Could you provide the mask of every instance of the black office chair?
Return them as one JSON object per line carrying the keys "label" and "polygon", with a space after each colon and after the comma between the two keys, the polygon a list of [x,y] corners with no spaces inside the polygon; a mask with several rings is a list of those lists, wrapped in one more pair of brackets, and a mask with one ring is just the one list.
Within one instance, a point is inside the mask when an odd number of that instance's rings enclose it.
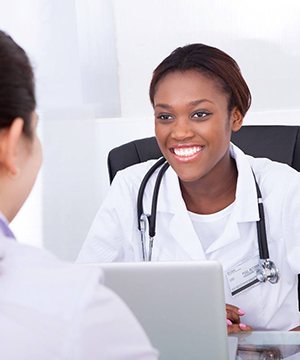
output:
{"label": "black office chair", "polygon": [[[233,133],[231,141],[242,149],[246,153],[255,157],[266,157],[272,160],[288,164],[300,172],[300,126],[279,126],[244,126],[237,133]],[[111,182],[118,171],[134,164],[161,157],[162,155],[156,141],[155,137],[151,137],[132,141],[116,148],[109,152],[108,159],[108,169]],[[298,289],[299,309],[300,311],[300,274],[298,277]]]}
{"label": "black office chair", "polygon": [[[238,146],[246,153],[255,157],[266,157],[279,162],[285,163],[300,171],[300,126],[244,126],[237,133],[233,133],[232,138],[232,142]],[[135,140],[115,148],[109,152],[108,159],[108,167],[110,182],[112,181],[117,171],[118,171],[134,164],[161,157],[162,155],[156,141],[154,136],[153,137]]]}

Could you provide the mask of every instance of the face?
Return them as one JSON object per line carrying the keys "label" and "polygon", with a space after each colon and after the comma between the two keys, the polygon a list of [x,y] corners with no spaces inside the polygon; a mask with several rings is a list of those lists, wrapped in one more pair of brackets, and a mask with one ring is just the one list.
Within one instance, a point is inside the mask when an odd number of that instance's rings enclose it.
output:
{"label": "face", "polygon": [[196,182],[200,180],[213,178],[217,173],[220,178],[218,171],[230,164],[229,146],[232,130],[236,131],[242,126],[242,117],[237,108],[228,113],[228,97],[222,90],[216,80],[206,77],[194,69],[182,72],[172,72],[159,81],[154,98],[155,130],[157,140],[162,153],[175,171],[182,182]]}

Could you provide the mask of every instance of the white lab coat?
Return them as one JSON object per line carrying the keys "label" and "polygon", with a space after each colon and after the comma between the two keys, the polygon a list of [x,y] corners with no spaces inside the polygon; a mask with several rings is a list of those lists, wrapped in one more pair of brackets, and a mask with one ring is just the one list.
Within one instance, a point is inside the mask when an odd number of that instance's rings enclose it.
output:
{"label": "white lab coat", "polygon": [[[238,306],[246,312],[242,321],[258,329],[287,330],[300,325],[297,295],[297,274],[300,270],[300,174],[288,166],[265,159],[256,159],[246,155],[235,146],[231,144],[231,156],[235,158],[238,170],[238,176],[235,205],[222,235],[204,251],[189,216],[181,194],[178,179],[173,169],[169,168],[163,178],[158,198],[157,215],[157,227],[153,251],[153,261],[219,260],[223,266],[224,273],[238,264],[258,254],[256,222],[259,218],[255,183],[252,172],[253,169],[264,200],[265,215],[270,259],[275,262],[280,272],[280,280],[277,284],[263,283],[232,297],[225,274],[224,281],[226,302]],[[128,168],[118,173],[104,202],[98,212],[78,258],[78,262],[129,261],[142,261],[140,235],[137,229],[137,215],[136,204],[137,194],[142,178],[155,161],[151,160]],[[144,197],[144,211],[150,213],[152,194],[156,177],[154,174],[147,185]]]}
{"label": "white lab coat", "polygon": [[58,260],[47,252],[18,244],[15,240],[4,237],[1,233],[0,240],[0,356],[3,360],[60,360],[123,359],[157,359],[157,353],[151,346],[144,332],[124,303],[112,292],[100,284],[102,280],[102,274],[99,269],[64,263]]}

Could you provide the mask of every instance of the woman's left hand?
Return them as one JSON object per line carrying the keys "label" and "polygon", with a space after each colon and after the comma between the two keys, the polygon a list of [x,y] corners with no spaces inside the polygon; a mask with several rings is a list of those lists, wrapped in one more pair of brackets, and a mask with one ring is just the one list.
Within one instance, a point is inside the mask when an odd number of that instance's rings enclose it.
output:
{"label": "woman's left hand", "polygon": [[239,308],[235,306],[230,304],[226,304],[227,324],[227,330],[228,334],[237,333],[243,331],[252,331],[252,328],[249,326],[240,322],[240,316],[242,316],[245,314],[244,311]]}
{"label": "woman's left hand", "polygon": [[290,331],[300,331],[300,325],[294,328],[289,330]]}

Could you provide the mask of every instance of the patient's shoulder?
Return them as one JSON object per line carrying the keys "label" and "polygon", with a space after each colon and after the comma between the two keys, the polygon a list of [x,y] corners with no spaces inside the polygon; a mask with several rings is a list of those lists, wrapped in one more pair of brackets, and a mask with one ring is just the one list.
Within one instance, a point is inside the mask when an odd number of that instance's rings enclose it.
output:
{"label": "patient's shoulder", "polygon": [[100,269],[92,268],[83,265],[66,263],[60,260],[47,251],[20,244],[10,239],[1,239],[1,245],[5,244],[5,248],[2,252],[2,258],[0,263],[2,276],[1,277],[0,287],[7,301],[17,303],[21,306],[32,308],[38,308],[40,312],[60,314],[66,318],[72,318],[76,312],[85,307],[94,294],[96,289],[102,281],[102,273]]}

